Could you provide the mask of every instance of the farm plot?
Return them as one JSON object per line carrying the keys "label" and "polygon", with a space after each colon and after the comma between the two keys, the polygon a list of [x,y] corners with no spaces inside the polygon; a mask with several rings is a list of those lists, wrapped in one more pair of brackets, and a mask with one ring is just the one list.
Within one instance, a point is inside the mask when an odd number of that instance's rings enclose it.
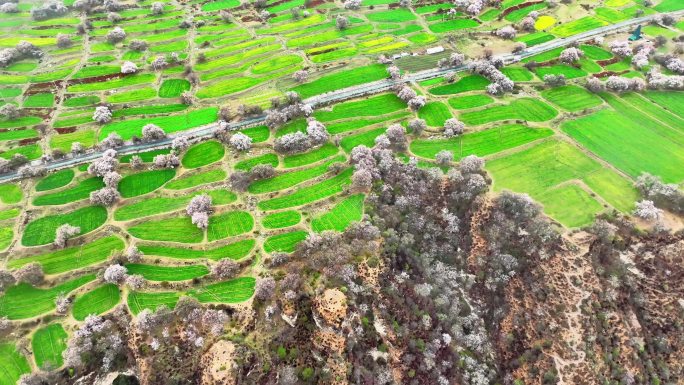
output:
{"label": "farm plot", "polygon": [[74,302],[72,311],[74,318],[80,321],[84,320],[87,316],[92,314],[97,315],[103,314],[111,309],[120,302],[120,292],[118,286],[114,284],[108,283],[100,286],[76,298]]}
{"label": "farm plot", "polygon": [[62,352],[66,349],[66,344],[68,336],[62,325],[58,323],[55,323],[39,329],[33,334],[31,342],[35,363],[38,368],[53,369],[60,368],[63,364]]}
{"label": "farm plot", "polygon": [[142,127],[148,124],[154,124],[162,128],[167,134],[185,130],[215,122],[217,118],[218,107],[208,107],[190,111],[184,114],[155,117],[140,119],[135,119],[119,121],[110,123],[102,127],[100,131],[100,139],[104,139],[112,132],[116,132],[125,140],[129,140],[134,136],[142,137]]}
{"label": "farm plot", "polygon": [[210,191],[201,191],[182,197],[159,197],[147,199],[134,203],[119,207],[114,213],[114,219],[118,221],[125,221],[177,210],[182,209],[190,201],[191,197],[201,193],[205,193],[212,197],[212,203],[215,205],[222,205],[231,203],[237,200],[237,196],[233,193],[226,190],[214,190]]}
{"label": "farm plot", "polygon": [[363,116],[378,116],[406,109],[406,104],[394,94],[386,94],[368,98],[368,99],[342,103],[335,105],[331,111],[316,111],[314,115],[318,120],[324,122],[347,118],[353,118]]}
{"label": "farm plot", "polygon": [[72,180],[74,176],[74,171],[71,169],[64,169],[51,174],[43,178],[37,183],[35,187],[36,191],[45,191],[63,187],[69,184]]}
{"label": "farm plot", "polygon": [[205,259],[218,260],[228,258],[235,260],[241,259],[247,256],[252,250],[256,243],[254,239],[247,239],[225,245],[218,247],[202,249],[193,249],[153,245],[139,245],[139,249],[146,255],[178,259]]}
{"label": "farm plot", "polygon": [[279,163],[278,155],[272,153],[268,153],[263,155],[257,156],[239,161],[234,166],[235,170],[246,171],[250,171],[254,167],[258,165],[270,165],[273,167],[277,167]]}
{"label": "farm plot", "polygon": [[528,98],[521,98],[512,101],[506,105],[498,105],[479,111],[467,112],[460,114],[460,120],[469,125],[479,125],[504,120],[524,120],[534,122],[540,122],[549,120],[557,115],[557,111],[546,104],[536,99]]}
{"label": "farm plot", "polygon": [[[493,177],[495,190],[509,189],[514,191],[527,193],[544,205],[549,204],[552,211],[544,210],[552,217],[568,227],[576,227],[588,224],[587,218],[592,217],[596,213],[597,203],[592,203],[593,198],[583,188],[581,192],[576,189],[561,188],[571,182],[587,188],[621,211],[630,211],[638,196],[631,183],[614,172],[603,168],[598,162],[590,158],[574,147],[564,142],[552,140],[514,154],[487,162],[486,167]],[[570,198],[579,205],[562,204],[563,198]]]}
{"label": "farm plot", "polygon": [[568,111],[574,112],[589,108],[595,107],[602,104],[602,100],[594,94],[581,87],[573,85],[568,85],[559,87],[546,90],[541,93],[544,98],[554,104]]}
{"label": "farm plot", "polygon": [[283,167],[288,168],[299,167],[320,161],[336,154],[339,152],[338,148],[330,143],[326,143],[326,144],[318,148],[308,152],[286,156],[283,160]]}
{"label": "farm plot", "polygon": [[431,88],[429,92],[434,95],[445,95],[461,93],[470,91],[483,90],[490,84],[489,80],[479,75],[468,75],[451,84],[442,85]]}
{"label": "farm plot", "polygon": [[63,224],[67,223],[73,226],[81,227],[78,235],[82,235],[94,230],[104,224],[107,218],[107,210],[101,206],[87,206],[68,213],[52,215],[40,218],[33,221],[28,224],[25,229],[22,238],[22,245],[27,246],[33,246],[49,244],[54,241],[56,229]]}
{"label": "farm plot", "polygon": [[40,195],[36,196],[33,201],[33,204],[37,206],[56,205],[61,205],[89,198],[91,192],[104,187],[104,183],[100,177],[93,177],[80,181],[77,185],[72,188],[52,193]]}
{"label": "farm plot", "polygon": [[287,211],[279,212],[267,215],[263,218],[262,222],[262,226],[267,229],[275,229],[288,227],[293,226],[297,224],[301,221],[302,216],[298,211],[292,210]]}
{"label": "farm plot", "polygon": [[350,153],[354,147],[362,145],[369,147],[373,147],[376,138],[382,134],[386,131],[386,127],[381,127],[374,129],[357,134],[348,136],[344,138],[340,141],[340,145],[344,150],[345,152]]}
{"label": "farm plot", "polygon": [[386,78],[387,72],[384,65],[374,64],[365,67],[361,67],[343,71],[324,76],[320,78],[293,88],[292,90],[298,93],[304,99],[327,92],[356,85]]}
{"label": "farm plot", "polygon": [[161,169],[137,173],[125,176],[121,180],[118,187],[122,197],[129,198],[149,193],[157,189],[175,177],[176,169]]}
{"label": "farm plot", "polygon": [[67,294],[76,289],[96,279],[95,273],[82,276],[47,289],[36,288],[26,283],[22,283],[8,288],[0,298],[0,317],[7,317],[11,320],[30,318],[49,312],[55,309],[55,300],[60,293]]}
{"label": "farm plot", "polygon": [[254,292],[256,280],[251,277],[240,277],[234,279],[209,285],[197,290],[190,291],[188,295],[193,297],[202,303],[236,303],[245,301],[251,298]]}
{"label": "farm plot", "polygon": [[9,342],[0,343],[0,385],[16,385],[23,374],[27,374],[31,372],[31,368],[25,357],[16,350],[14,343]]}
{"label": "farm plot", "polygon": [[225,148],[220,142],[211,140],[213,141],[207,141],[196,144],[190,147],[182,158],[182,163],[183,167],[193,169],[213,163],[222,159],[225,153]]}
{"label": "farm plot", "polygon": [[324,214],[319,217],[312,220],[311,225],[312,229],[317,232],[328,230],[344,231],[353,221],[360,221],[363,214],[363,205],[365,196],[362,194],[357,194],[348,197],[336,204],[329,212]]}
{"label": "farm plot", "polygon": [[111,256],[113,252],[123,250],[124,244],[122,240],[115,236],[109,236],[78,246],[38,255],[17,259],[13,259],[8,262],[7,266],[12,269],[17,269],[29,263],[35,262],[40,263],[45,274],[57,274],[86,267],[106,260]]}
{"label": "farm plot", "polygon": [[133,236],[140,239],[154,241],[163,241],[185,243],[198,243],[202,241],[204,237],[203,231],[197,228],[197,226],[191,223],[190,217],[184,216],[183,217],[171,218],[159,220],[144,222],[131,227],[127,231]]}
{"label": "farm plot", "polygon": [[135,316],[145,309],[156,310],[158,307],[163,306],[173,309],[180,298],[181,294],[177,292],[145,292],[131,291],[127,298],[127,303],[130,310]]}
{"label": "farm plot", "polygon": [[257,204],[260,210],[276,210],[299,206],[313,202],[333,195],[342,192],[345,186],[351,184],[351,176],[354,169],[348,168],[337,175],[331,178],[315,184],[302,188],[290,194],[268,200],[262,201]]}
{"label": "farm plot", "polygon": [[276,252],[293,252],[295,249],[297,244],[302,241],[307,237],[307,232],[303,231],[294,231],[268,237],[264,242],[263,246],[265,251],[269,253]]}
{"label": "farm plot", "polygon": [[5,184],[0,186],[0,200],[5,204],[14,204],[20,202],[22,198],[22,191],[17,185],[13,184]]}
{"label": "farm plot", "polygon": [[162,98],[173,98],[180,97],[183,92],[190,90],[191,86],[188,80],[182,79],[168,79],[164,80],[159,89],[158,95]]}
{"label": "farm plot", "polygon": [[494,102],[494,99],[488,95],[484,94],[479,94],[475,95],[471,95],[459,97],[450,98],[448,101],[450,106],[455,109],[467,109],[485,106],[490,104]]}
{"label": "farm plot", "polygon": [[[92,147],[95,143],[95,132],[91,130],[81,130],[70,133],[55,135],[50,138],[50,147],[53,149],[58,149],[65,152],[69,152],[73,143],[77,142],[81,143],[85,147]],[[90,122],[90,117],[88,117],[88,122]]]}
{"label": "farm plot", "polygon": [[420,118],[425,120],[428,126],[437,127],[443,126],[446,120],[452,117],[452,116],[448,108],[444,103],[440,102],[429,102],[417,112]]}
{"label": "farm plot", "polygon": [[14,231],[12,227],[0,227],[0,251],[5,250],[11,243],[14,237]]}
{"label": "farm plot", "polygon": [[643,95],[663,108],[671,112],[684,119],[684,93],[678,92],[649,91]]}
{"label": "farm plot", "polygon": [[189,280],[203,276],[209,273],[209,269],[203,265],[168,266],[137,264],[125,264],[129,274],[134,274],[143,276],[146,280],[153,281],[167,281],[171,282]]}
{"label": "farm plot", "polygon": [[598,28],[608,25],[609,23],[599,19],[592,16],[587,16],[582,18],[557,26],[551,30],[551,33],[559,37],[567,37]]}
{"label": "farm plot", "polygon": [[232,211],[224,213],[211,215],[209,219],[209,224],[207,230],[208,241],[213,241],[243,234],[252,230],[254,226],[254,220],[250,213],[243,211]]}
{"label": "farm plot", "polygon": [[225,171],[221,169],[212,170],[181,177],[166,184],[165,188],[173,190],[179,190],[186,189],[200,185],[221,181],[226,179],[227,175]]}
{"label": "farm plot", "polygon": [[345,157],[341,155],[333,158],[317,166],[306,169],[284,173],[271,178],[256,181],[249,185],[248,191],[253,194],[260,194],[277,191],[289,188],[298,184],[317,177],[326,174],[330,165],[336,162],[345,162]]}
{"label": "farm plot", "polygon": [[513,124],[511,125],[504,125],[482,131],[466,134],[456,138],[446,139],[420,139],[412,141],[410,145],[410,151],[417,156],[428,159],[434,159],[435,155],[440,151],[445,150],[451,151],[454,155],[455,159],[460,159],[469,155],[477,155],[483,157],[505,150],[517,147],[527,143],[553,135],[553,130],[546,128],[539,128],[539,129],[528,127],[521,125]]}
{"label": "farm plot", "polygon": [[[684,178],[684,170],[681,166],[684,162],[684,137],[681,133],[662,126],[657,123],[644,124],[650,120],[645,114],[640,120],[634,120],[625,115],[625,110],[618,112],[607,110],[602,110],[587,116],[571,121],[564,122],[561,129],[591,151],[621,170],[635,178],[643,172],[647,172],[659,176],[668,183],[680,183]],[[664,130],[670,130],[670,136],[678,135],[681,141],[675,142],[660,134]]]}
{"label": "farm plot", "polygon": [[139,156],[143,162],[152,162],[156,155],[161,155],[170,153],[170,149],[158,149],[160,150],[155,150],[143,152],[142,153],[125,155],[120,158],[119,159],[121,163],[130,163],[133,156]]}
{"label": "farm plot", "polygon": [[568,79],[572,79],[582,77],[587,75],[587,72],[580,68],[564,64],[555,64],[557,65],[546,66],[537,68],[536,71],[537,76],[542,79],[546,75],[564,75]]}
{"label": "farm plot", "polygon": [[635,109],[642,112],[676,130],[680,130],[684,131],[684,119],[671,112],[666,110],[659,105],[651,102],[647,99],[637,93],[627,93],[620,96],[622,100],[630,105]]}

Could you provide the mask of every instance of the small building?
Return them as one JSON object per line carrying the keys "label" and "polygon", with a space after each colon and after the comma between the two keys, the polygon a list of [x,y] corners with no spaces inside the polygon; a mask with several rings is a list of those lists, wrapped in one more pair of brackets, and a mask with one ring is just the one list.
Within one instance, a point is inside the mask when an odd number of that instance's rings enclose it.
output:
{"label": "small building", "polygon": [[436,46],[438,47],[433,47],[429,48],[426,50],[426,54],[429,55],[443,52],[446,50],[441,46]]}

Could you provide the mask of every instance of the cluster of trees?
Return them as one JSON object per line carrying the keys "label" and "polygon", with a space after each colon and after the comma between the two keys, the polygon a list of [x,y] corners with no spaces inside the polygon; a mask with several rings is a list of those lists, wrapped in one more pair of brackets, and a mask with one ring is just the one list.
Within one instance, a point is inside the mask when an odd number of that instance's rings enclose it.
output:
{"label": "cluster of trees", "polygon": [[285,94],[284,99],[276,98],[271,99],[271,109],[268,110],[265,122],[268,127],[272,129],[278,128],[294,118],[305,116],[310,116],[313,112],[313,108],[308,104],[302,103],[301,97],[295,92],[290,91]]}
{"label": "cluster of trees", "polygon": [[31,8],[30,13],[32,18],[37,21],[44,20],[51,18],[60,17],[68,13],[68,8],[64,5],[62,1],[56,0],[49,0],[39,6],[35,6]]}
{"label": "cluster of trees", "polygon": [[212,211],[212,198],[207,194],[201,194],[192,198],[187,207],[186,210],[187,213],[191,218],[192,223],[196,225],[200,229],[204,230],[208,227],[209,219],[209,215]]}
{"label": "cluster of trees", "polygon": [[487,92],[492,95],[501,95],[507,92],[511,92],[515,86],[514,82],[498,69],[503,66],[503,62],[500,59],[494,58],[486,60],[481,60],[473,62],[469,64],[469,69],[471,72],[479,74],[485,77],[493,83],[487,86]]}
{"label": "cluster of trees", "polygon": [[43,55],[43,51],[31,43],[27,41],[22,40],[13,48],[7,48],[0,50],[0,67],[6,67],[16,61],[29,58],[41,58]]}
{"label": "cluster of trees", "polygon": [[276,174],[275,170],[271,164],[262,164],[254,167],[249,172],[240,171],[236,171],[230,175],[229,181],[232,189],[239,192],[243,192],[246,191],[249,185],[256,180],[267,179],[272,177]]}
{"label": "cluster of trees", "polygon": [[279,153],[284,154],[291,154],[303,152],[326,143],[329,138],[329,134],[325,126],[314,118],[309,118],[307,124],[306,133],[298,131],[284,135],[276,139],[274,143],[274,150]]}
{"label": "cluster of trees", "polygon": [[105,185],[102,189],[94,191],[90,193],[90,202],[107,207],[111,206],[118,202],[121,196],[118,190],[118,184],[122,178],[120,174],[116,170],[119,163],[116,157],[117,153],[114,149],[108,149],[103,153],[102,157],[92,162],[88,168],[88,172],[92,175],[102,177]]}
{"label": "cluster of trees", "polygon": [[423,96],[418,96],[416,92],[408,85],[402,85],[397,92],[397,96],[405,102],[413,111],[417,111],[421,109],[426,103],[426,98]]}
{"label": "cluster of trees", "polygon": [[642,196],[651,201],[657,206],[671,211],[678,214],[684,213],[684,192],[681,191],[676,184],[669,184],[663,183],[661,179],[657,176],[652,175],[648,173],[644,173],[638,177],[635,183],[636,188],[641,192]]}

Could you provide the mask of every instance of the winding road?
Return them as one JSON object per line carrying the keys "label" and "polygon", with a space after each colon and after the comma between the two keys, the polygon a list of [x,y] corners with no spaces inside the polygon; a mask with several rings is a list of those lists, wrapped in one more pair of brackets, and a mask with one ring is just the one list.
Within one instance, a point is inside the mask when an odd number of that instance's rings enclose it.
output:
{"label": "winding road", "polygon": [[[422,81],[443,76],[449,72],[466,70],[466,65],[456,67],[444,68],[435,68],[408,74],[400,80],[385,79],[333,91],[303,100],[314,108],[366,95],[388,91],[398,84]],[[514,63],[526,58],[561,47],[567,46],[577,42],[584,41],[629,27],[650,22],[661,14],[653,14],[602,27],[566,38],[559,38],[526,49],[517,54],[507,54],[499,56],[507,64]],[[92,151],[84,154],[46,163],[35,159],[31,164],[35,166],[41,166],[50,171],[71,167],[90,162],[102,156],[102,151]],[[164,139],[152,142],[125,145],[116,149],[119,155],[134,154],[147,151],[170,147],[174,134]],[[212,123],[207,125],[180,132],[174,135],[184,135],[193,140],[210,139],[219,128],[218,123]],[[238,130],[262,124],[265,119],[265,115],[252,118],[229,124],[231,130]],[[0,176],[0,183],[13,181],[21,178],[14,172]],[[684,10],[667,13],[672,16],[679,17],[684,15]]]}

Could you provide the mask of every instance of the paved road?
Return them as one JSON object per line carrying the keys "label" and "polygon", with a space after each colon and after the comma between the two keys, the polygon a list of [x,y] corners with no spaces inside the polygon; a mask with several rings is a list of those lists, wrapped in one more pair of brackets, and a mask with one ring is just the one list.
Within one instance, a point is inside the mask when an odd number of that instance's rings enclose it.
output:
{"label": "paved road", "polygon": [[[395,85],[410,82],[416,82],[440,77],[449,72],[465,71],[465,66],[448,68],[434,68],[409,74],[400,80],[385,79],[351,87],[341,89],[312,97],[303,101],[317,107],[370,94],[383,92],[392,89]],[[517,54],[508,54],[500,56],[506,63],[513,63],[534,55],[578,42],[588,40],[598,36],[640,24],[646,24],[660,14],[653,14],[602,27],[566,38],[557,39],[531,47]],[[103,155],[99,150],[78,156],[43,164],[39,161],[32,161],[33,165],[41,165],[48,170],[57,170],[91,162]],[[169,147],[173,138],[172,136],[165,139],[149,143],[143,143],[127,145],[117,148],[117,153],[121,155],[132,154]],[[192,139],[204,139],[213,137],[215,131],[219,128],[217,122],[182,132],[175,135],[184,135]],[[265,119],[265,115],[230,124],[232,130],[238,130],[262,124]],[[20,179],[16,173],[11,173],[0,176],[0,183]],[[684,15],[684,10],[668,13],[676,18]]]}

